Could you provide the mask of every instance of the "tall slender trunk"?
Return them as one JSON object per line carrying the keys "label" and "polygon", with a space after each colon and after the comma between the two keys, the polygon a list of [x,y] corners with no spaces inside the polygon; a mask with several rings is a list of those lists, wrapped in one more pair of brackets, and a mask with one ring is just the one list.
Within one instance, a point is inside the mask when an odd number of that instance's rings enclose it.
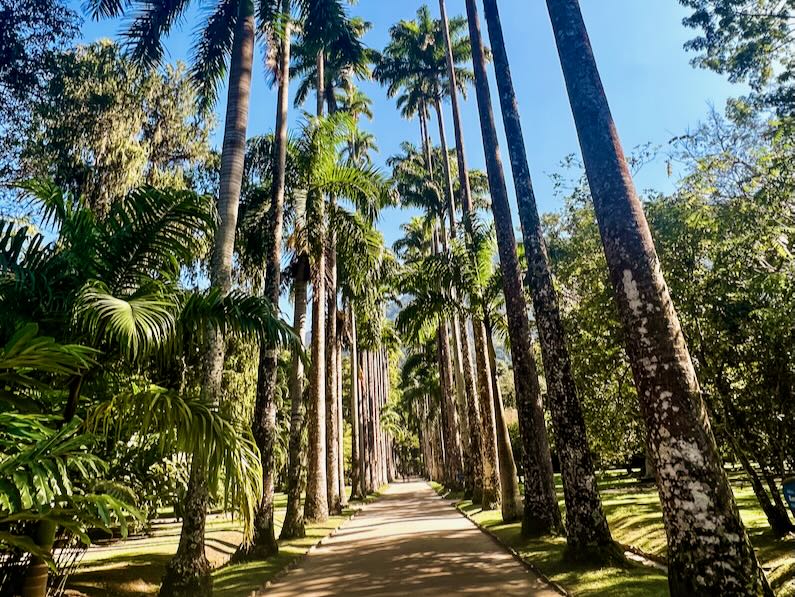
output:
{"label": "tall slender trunk", "polygon": [[351,474],[352,500],[364,497],[361,490],[361,463],[360,440],[361,433],[359,399],[359,358],[357,342],[357,330],[355,309],[353,304],[349,302],[348,306],[350,326],[350,359],[351,365],[350,388],[351,438],[352,449],[351,468]]}
{"label": "tall slender trunk", "polygon": [[342,331],[338,328],[335,351],[337,356],[337,401],[338,423],[338,467],[339,471],[338,476],[340,503],[341,509],[347,507],[348,503],[348,499],[345,482],[344,432],[345,428],[344,419],[343,394],[343,376]]}
{"label": "tall slender trunk", "polygon": [[[304,362],[300,355],[295,352],[292,356],[289,386],[289,396],[291,404],[291,417],[288,452],[287,509],[280,537],[282,539],[300,538],[306,536],[301,498],[306,486],[306,457],[303,445],[304,430],[306,426],[304,388]],[[310,275],[308,258],[304,256],[300,258],[294,283],[294,328],[303,344],[306,331],[307,292]]]}
{"label": "tall slender trunk", "polygon": [[[444,35],[449,86],[456,144],[456,154],[464,224],[466,233],[471,234],[472,199],[469,172],[466,157],[463,128],[458,93],[458,87],[449,29],[449,24],[445,0],[439,0],[441,22]],[[466,321],[462,318],[460,322],[460,333],[464,355],[464,375],[466,386],[470,427],[470,440],[474,463],[475,488],[472,501],[479,504],[483,498],[483,451],[482,424],[477,406],[478,397],[471,365],[471,359],[468,353],[469,347],[468,335],[466,331]],[[455,217],[455,209],[451,214]],[[451,226],[456,225],[451,220]]]}
{"label": "tall slender trunk", "polygon": [[[260,452],[263,475],[263,494],[255,515],[253,544],[238,549],[237,557],[264,559],[278,553],[274,524],[275,449],[277,408],[275,403],[277,384],[278,348],[261,342],[256,399],[252,430]],[[281,293],[281,264],[287,153],[291,38],[291,25],[289,21],[289,0],[283,0],[282,5],[286,20],[281,41],[280,60],[278,74],[278,92],[274,152],[275,172],[272,183],[272,190],[270,230],[264,294],[274,305],[278,305]]]}
{"label": "tall slender trunk", "polygon": [[[451,351],[452,349],[455,383],[455,391],[458,413],[463,459],[463,473],[465,494],[471,498],[474,494],[476,465],[474,461],[474,452],[470,435],[467,404],[467,395],[464,377],[459,317],[454,315],[449,322],[452,338]],[[451,237],[455,240],[457,233],[457,224],[455,212],[455,201],[444,119],[441,101],[437,95],[434,106],[436,111],[442,155],[442,161],[445,178],[445,190]],[[448,235],[444,234],[442,241],[443,247],[446,251],[449,247]],[[457,296],[454,288],[450,290],[453,300]]]}
{"label": "tall slender trunk", "polygon": [[[479,504],[483,502],[484,471],[484,434],[483,425],[478,406],[479,397],[477,392],[466,319],[459,316],[458,321],[460,333],[463,364],[467,398],[467,410],[466,415],[468,420],[470,437],[470,448],[472,452],[473,472],[473,488],[472,499],[473,503]],[[492,463],[491,470],[496,469]]]}
{"label": "tall slender trunk", "polygon": [[548,398],[560,461],[566,509],[567,556],[573,559],[623,559],[623,554],[615,547],[603,509],[597,486],[595,471],[588,444],[584,417],[573,376],[565,335],[532,183],[515,92],[496,0],[484,0],[484,14],[488,27],[505,130],[515,185],[528,268],[528,280],[532,293],[533,305],[542,353]]}
{"label": "tall slender trunk", "polygon": [[561,517],[555,493],[555,487],[535,359],[532,348],[528,315],[519,268],[510,204],[500,154],[488,80],[481,32],[475,0],[466,0],[466,4],[473,55],[475,86],[497,237],[506,306],[520,428],[524,450],[525,494],[523,532],[528,536],[556,532],[561,526]]}
{"label": "tall slender trunk", "polygon": [[784,537],[795,529],[795,525],[791,524],[786,508],[780,507],[771,500],[769,495],[762,482],[758,473],[737,440],[729,433],[727,436],[732,449],[750,480],[752,488],[763,512],[764,512],[774,534],[778,537]]}
{"label": "tall slender trunk", "polygon": [[373,350],[368,350],[367,355],[367,416],[368,426],[367,447],[368,473],[368,488],[367,493],[373,493],[378,489],[377,474],[377,461],[375,452],[377,428],[376,419],[375,390],[376,384],[374,361],[375,356]]}
{"label": "tall slender trunk", "polygon": [[[458,411],[454,394],[456,390],[454,381],[453,368],[448,322],[446,319],[442,319],[438,329],[438,333],[441,385],[443,392],[445,423],[447,429],[445,450],[448,457],[448,467],[446,471],[446,485],[452,489],[459,490],[463,488],[463,465],[462,442],[460,427],[461,422],[458,415]],[[439,239],[445,237],[444,226],[442,221],[442,232],[435,235],[434,249],[437,254],[439,251]]]}
{"label": "tall slender trunk", "polygon": [[773,595],[760,567],[744,527],[718,451],[686,341],[661,270],[652,237],[626,161],[597,68],[578,0],[548,0],[547,4],[572,107],[607,262],[648,437],[648,445],[654,461],[668,542],[669,584],[673,597],[726,594]]}
{"label": "tall slender trunk", "polygon": [[[326,380],[325,312],[326,282],[325,220],[324,197],[315,197],[317,208],[311,247],[314,257],[313,269],[312,328],[312,344],[311,349],[312,365],[310,386],[308,463],[307,484],[304,515],[309,522],[322,522],[328,518],[329,510],[327,490],[326,443],[326,402],[325,398]],[[322,50],[317,57],[317,115],[322,117],[324,108],[324,74],[325,60]]]}
{"label": "tall slender trunk", "polygon": [[[249,3],[241,3],[235,31],[230,62],[229,85],[222,152],[218,205],[220,223],[216,232],[210,272],[211,285],[226,295],[232,289],[232,259],[244,165],[255,39],[255,20]],[[185,511],[178,550],[167,566],[161,587],[161,594],[199,596],[212,593],[212,586],[209,563],[204,552],[204,536],[207,506],[209,499],[204,463],[193,462],[185,504]],[[208,399],[214,403],[220,402],[225,346],[225,338],[219,333],[211,332],[207,348],[202,388]]]}
{"label": "tall slender trunk", "polygon": [[494,407],[497,447],[498,453],[501,494],[501,511],[504,521],[519,520],[522,515],[522,505],[516,465],[511,444],[510,436],[505,417],[501,391],[500,391],[497,371],[496,354],[493,342],[493,331],[490,319],[487,313],[484,324],[489,358]]}
{"label": "tall slender trunk", "polygon": [[482,321],[473,317],[473,330],[478,380],[478,406],[482,427],[482,464],[483,468],[481,504],[484,510],[490,510],[496,508],[501,502],[501,480],[500,476],[493,391],[491,383],[492,374],[489,362],[485,329]]}
{"label": "tall slender trunk", "polygon": [[[337,271],[336,234],[331,223],[331,214],[329,212],[326,250],[327,254],[326,321],[326,443],[327,494],[329,513],[335,515],[341,513],[341,499],[339,489],[339,414],[338,410],[337,355]],[[332,211],[337,204],[333,196],[328,199]]]}

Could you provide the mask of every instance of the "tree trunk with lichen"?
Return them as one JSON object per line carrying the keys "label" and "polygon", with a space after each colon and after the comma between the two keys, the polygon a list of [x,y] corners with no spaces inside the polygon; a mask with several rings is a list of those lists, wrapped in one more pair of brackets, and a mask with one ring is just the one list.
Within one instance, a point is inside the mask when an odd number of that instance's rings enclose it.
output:
{"label": "tree trunk with lichen", "polygon": [[[292,356],[289,386],[289,396],[291,404],[291,415],[288,450],[287,501],[287,507],[280,538],[285,539],[302,538],[306,535],[301,498],[306,486],[306,457],[303,442],[306,423],[304,389],[304,363],[301,356],[295,352]],[[310,274],[308,259],[302,255],[296,265],[294,288],[294,318],[293,325],[296,333],[303,344],[306,331],[307,293]]]}
{"label": "tree trunk with lichen", "polygon": [[[249,4],[241,3],[235,29],[230,62],[229,85],[222,152],[218,204],[220,223],[215,235],[210,274],[211,285],[227,295],[232,289],[232,259],[234,248],[239,203],[243,177],[255,39],[255,20]],[[209,563],[204,552],[204,536],[207,506],[209,501],[205,464],[194,457],[184,505],[185,513],[178,550],[167,565],[160,591],[162,595],[198,597],[211,594],[212,586]],[[209,401],[217,404],[221,397],[221,385],[224,361],[224,337],[211,331],[207,349],[202,388]]]}
{"label": "tree trunk with lichen", "polygon": [[493,390],[491,383],[492,373],[489,365],[487,339],[484,325],[479,319],[473,318],[474,343],[478,381],[478,402],[479,416],[482,426],[482,463],[483,469],[480,504],[484,510],[490,510],[496,508],[501,502],[501,483],[499,465]]}
{"label": "tree trunk with lichen", "polygon": [[[261,342],[255,406],[252,424],[252,431],[261,455],[261,463],[263,474],[263,492],[255,514],[253,539],[251,544],[238,548],[234,559],[265,559],[278,553],[274,522],[274,510],[276,421],[277,416],[276,399],[278,368],[278,349]],[[278,305],[281,293],[281,262],[287,159],[291,29],[289,19],[285,24],[281,46],[279,69],[277,73],[278,89],[274,151],[275,174],[272,181],[271,213],[264,295],[274,305]],[[289,0],[283,0],[283,7],[289,15]]]}
{"label": "tree trunk with lichen", "polygon": [[718,451],[686,341],[662,273],[649,228],[626,161],[597,68],[578,0],[547,0],[548,7],[575,120],[599,228],[648,437],[648,448],[654,460],[668,543],[669,586],[672,596],[753,595],[773,595],[758,562],[742,521]]}
{"label": "tree trunk with lichen", "polygon": [[588,560],[603,562],[623,559],[622,551],[616,547],[604,514],[597,486],[595,471],[588,444],[584,416],[574,380],[562,322],[531,178],[515,92],[496,0],[484,0],[484,15],[488,27],[507,142],[516,190],[528,269],[527,280],[531,289],[536,323],[538,330],[547,387],[548,402],[556,438],[566,509],[566,556],[574,560]]}
{"label": "tree trunk with lichen", "polygon": [[522,519],[522,504],[516,464],[514,457],[508,428],[505,419],[503,402],[498,379],[496,357],[493,341],[493,331],[489,317],[487,315],[485,324],[486,336],[488,346],[489,368],[491,374],[499,468],[501,495],[501,512],[504,523]]}
{"label": "tree trunk with lichen", "polygon": [[515,236],[505,177],[499,152],[499,147],[486,68],[485,54],[475,0],[466,0],[466,5],[473,56],[476,94],[487,167],[502,275],[520,429],[524,452],[525,492],[524,500],[523,533],[530,536],[557,532],[561,527],[561,517],[556,497],[554,479],[535,359],[532,348],[528,311],[519,270]]}
{"label": "tree trunk with lichen", "polygon": [[[329,221],[326,247],[327,255],[326,321],[326,388],[325,392],[326,406],[326,445],[327,495],[329,514],[336,515],[341,512],[341,499],[339,489],[339,449],[338,392],[337,349],[337,272],[336,233]],[[332,211],[336,205],[335,197],[330,197],[329,202]]]}
{"label": "tree trunk with lichen", "polygon": [[[304,507],[304,518],[310,522],[322,522],[328,519],[329,511],[327,488],[326,447],[326,340],[325,336],[326,282],[326,229],[324,198],[319,196],[313,198],[317,205],[316,221],[312,223],[313,228],[310,232],[310,248],[314,257],[312,268],[312,319],[310,396],[308,411],[308,453],[306,497]],[[317,54],[317,116],[323,116],[325,101],[325,57],[322,51]]]}

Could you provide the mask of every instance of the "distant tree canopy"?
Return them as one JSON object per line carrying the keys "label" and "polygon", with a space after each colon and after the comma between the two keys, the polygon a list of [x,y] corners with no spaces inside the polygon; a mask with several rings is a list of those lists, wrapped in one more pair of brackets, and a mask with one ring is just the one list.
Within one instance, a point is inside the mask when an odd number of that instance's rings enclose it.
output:
{"label": "distant tree canopy", "polygon": [[699,30],[701,34],[686,44],[686,48],[699,54],[693,61],[695,65],[728,75],[731,82],[747,82],[754,91],[754,99],[775,108],[783,114],[792,115],[795,107],[795,87],[792,76],[795,65],[795,0],[679,0],[683,5],[693,10],[692,14],[683,21],[686,26]]}
{"label": "distant tree canopy", "polygon": [[48,79],[40,99],[33,106],[30,126],[22,149],[19,170],[24,177],[49,176],[62,186],[82,196],[100,213],[106,212],[113,200],[142,184],[184,187],[189,169],[209,156],[209,121],[195,108],[195,94],[183,65],[171,66],[162,71],[147,71],[136,67],[123,56],[119,47],[108,41],[100,42],[51,56],[48,61]]}
{"label": "distant tree canopy", "polygon": [[31,101],[42,93],[48,78],[48,58],[52,53],[65,49],[78,33],[80,20],[77,14],[68,7],[66,2],[59,0],[0,0],[0,181],[6,180],[13,166],[15,155],[16,140],[30,113]]}

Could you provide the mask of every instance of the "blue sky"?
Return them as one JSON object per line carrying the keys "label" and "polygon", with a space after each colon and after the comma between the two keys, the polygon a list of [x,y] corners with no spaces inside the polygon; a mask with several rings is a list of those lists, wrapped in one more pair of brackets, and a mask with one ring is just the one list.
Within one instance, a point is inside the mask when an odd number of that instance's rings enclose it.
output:
{"label": "blue sky", "polygon": [[[743,92],[713,73],[693,68],[683,45],[694,33],[680,25],[686,13],[676,0],[581,0],[582,7],[613,112],[626,150],[645,143],[664,145],[672,137],[692,128],[705,116],[711,104],[721,109],[727,98]],[[559,163],[567,154],[580,153],[544,0],[501,0],[500,5],[506,41],[520,104],[527,148],[542,213],[560,209],[560,199],[553,196],[549,174],[558,170]],[[381,152],[377,162],[383,163],[405,140],[418,141],[418,125],[401,119],[394,105],[381,88],[372,83],[362,83],[361,87],[374,99],[375,121],[363,125],[376,135]],[[350,10],[375,24],[365,43],[380,50],[387,43],[389,26],[401,19],[411,19],[422,2],[418,0],[362,0]],[[260,67],[254,80],[249,134],[270,132],[274,123],[275,92],[267,87]],[[170,61],[189,59],[192,34],[203,18],[202,6],[212,3],[202,0],[188,14],[181,28],[166,42]],[[473,92],[464,104],[464,125],[470,166],[484,168],[478,119]],[[668,178],[663,158],[644,167],[635,180],[640,188],[670,190],[674,181]],[[123,27],[122,21],[91,22],[86,20],[82,38],[87,42],[103,37],[115,37]],[[399,227],[411,214],[391,209],[382,216],[380,227],[389,245],[400,236]],[[464,14],[464,0],[448,0],[449,15]],[[300,110],[293,110],[291,120],[294,126],[300,118]],[[438,15],[437,0],[428,0],[434,15]],[[511,180],[503,141],[503,158]],[[218,103],[219,115],[223,114],[224,102]],[[215,134],[215,142],[220,144],[221,130]],[[449,122],[448,135],[452,138],[452,126]],[[500,129],[499,110],[495,105]]]}

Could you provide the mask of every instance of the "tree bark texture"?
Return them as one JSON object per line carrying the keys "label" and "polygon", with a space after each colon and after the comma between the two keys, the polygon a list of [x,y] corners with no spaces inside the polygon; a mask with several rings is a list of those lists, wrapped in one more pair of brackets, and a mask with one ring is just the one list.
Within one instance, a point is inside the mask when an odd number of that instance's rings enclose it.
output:
{"label": "tree bark texture", "polygon": [[745,531],[717,448],[686,341],[661,270],[651,234],[626,161],[597,68],[578,0],[547,0],[548,7],[575,120],[603,245],[648,437],[648,447],[653,458],[668,542],[669,584],[672,596],[741,595],[773,595]]}

